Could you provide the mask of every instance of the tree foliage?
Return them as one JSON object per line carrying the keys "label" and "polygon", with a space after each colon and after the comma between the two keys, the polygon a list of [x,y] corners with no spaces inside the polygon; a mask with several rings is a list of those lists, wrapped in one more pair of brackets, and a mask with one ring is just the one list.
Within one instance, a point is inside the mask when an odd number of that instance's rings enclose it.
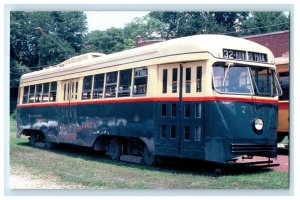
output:
{"label": "tree foliage", "polygon": [[168,39],[181,37],[198,34],[213,34],[217,33],[222,34],[235,31],[235,27],[236,21],[240,21],[244,19],[248,14],[247,12],[207,12],[201,11],[203,12],[150,12],[150,17],[157,19],[161,22],[161,38]]}
{"label": "tree foliage", "polygon": [[10,59],[10,66],[11,64],[10,71],[10,87],[15,88],[17,88],[19,85],[19,80],[20,76],[31,71],[29,67],[25,65],[21,65],[23,64],[17,62],[16,60]]}
{"label": "tree foliage", "polygon": [[86,41],[86,45],[85,52],[98,52],[108,54],[120,51],[131,48],[133,48],[135,44],[135,41],[130,39],[126,39],[124,35],[124,31],[122,29],[116,28],[111,28],[104,31],[100,31],[98,30],[90,32],[87,36]]}
{"label": "tree foliage", "polygon": [[108,54],[135,47],[136,36],[140,35],[145,39],[152,39],[161,38],[166,40],[181,37],[198,34],[222,34],[238,36],[259,34],[289,29],[289,17],[286,13],[280,12],[210,12],[206,11],[196,12],[151,12],[144,17],[136,18],[122,28],[111,28],[104,31],[93,31],[87,34],[87,26],[86,17],[83,12],[11,12],[10,41],[11,67],[11,86],[18,86],[18,78],[25,72],[41,69],[44,66],[56,64],[61,62],[68,58],[78,54],[89,52],[99,52]]}
{"label": "tree foliage", "polygon": [[133,40],[135,40],[136,36],[140,35],[141,36],[144,38],[151,39],[153,39],[159,35],[159,36],[163,33],[159,32],[161,31],[160,27],[162,26],[163,22],[155,18],[151,17],[149,16],[151,15],[147,15],[143,17],[136,18],[129,23],[125,25],[124,30],[124,35],[126,38],[130,38]]}
{"label": "tree foliage", "polygon": [[249,16],[246,20],[243,21],[241,29],[243,33],[243,35],[251,35],[260,34],[277,31],[287,30],[290,28],[289,24],[289,16],[282,12],[251,12]]}
{"label": "tree foliage", "polygon": [[[32,71],[40,69],[45,66],[61,62],[70,57],[80,53],[84,46],[85,37],[87,33],[87,27],[86,17],[83,12],[31,12],[15,11],[10,13],[10,46],[11,68],[11,77],[16,77],[20,76],[14,68],[19,65],[28,67]],[[14,78],[17,82],[11,83],[11,85],[18,85],[18,80]]]}

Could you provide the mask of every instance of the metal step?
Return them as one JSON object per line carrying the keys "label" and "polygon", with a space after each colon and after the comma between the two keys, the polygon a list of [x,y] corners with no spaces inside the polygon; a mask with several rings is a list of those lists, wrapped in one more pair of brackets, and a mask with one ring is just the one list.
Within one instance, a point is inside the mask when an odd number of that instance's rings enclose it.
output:
{"label": "metal step", "polygon": [[266,161],[261,161],[245,162],[230,162],[227,164],[235,165],[252,167],[261,168],[266,168],[273,167],[281,165],[277,163],[273,163],[273,160],[264,160]]}
{"label": "metal step", "polygon": [[122,155],[121,157],[120,155],[120,160],[125,162],[129,162],[133,163],[142,164],[142,162],[143,158],[140,156],[126,155]]}

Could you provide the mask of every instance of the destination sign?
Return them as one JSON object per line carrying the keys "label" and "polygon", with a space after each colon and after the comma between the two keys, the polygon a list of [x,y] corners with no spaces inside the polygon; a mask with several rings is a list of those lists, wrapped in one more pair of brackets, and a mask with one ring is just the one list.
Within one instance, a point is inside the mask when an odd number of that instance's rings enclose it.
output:
{"label": "destination sign", "polygon": [[254,52],[248,52],[248,60],[252,61],[261,62],[267,62],[267,54],[265,54]]}
{"label": "destination sign", "polygon": [[229,49],[223,49],[223,56],[224,58],[233,59],[246,60],[246,51],[233,50]]}
{"label": "destination sign", "polygon": [[245,60],[259,62],[267,62],[267,54],[260,53],[254,52],[248,52],[239,50],[227,49],[223,49],[223,57],[227,59]]}

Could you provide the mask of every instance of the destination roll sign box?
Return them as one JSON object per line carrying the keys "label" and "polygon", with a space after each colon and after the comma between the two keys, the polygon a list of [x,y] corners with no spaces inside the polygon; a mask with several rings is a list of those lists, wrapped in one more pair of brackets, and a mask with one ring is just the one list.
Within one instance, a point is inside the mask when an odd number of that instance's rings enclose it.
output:
{"label": "destination roll sign box", "polygon": [[227,49],[223,49],[223,57],[227,59],[245,60],[253,61],[258,62],[267,62],[267,54],[265,54],[254,52],[249,52],[237,50]]}

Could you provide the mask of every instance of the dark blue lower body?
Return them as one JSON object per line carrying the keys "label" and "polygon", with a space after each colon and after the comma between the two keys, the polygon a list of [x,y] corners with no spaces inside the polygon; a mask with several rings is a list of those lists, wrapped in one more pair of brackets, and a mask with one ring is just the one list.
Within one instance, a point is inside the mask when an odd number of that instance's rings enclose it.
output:
{"label": "dark blue lower body", "polygon": [[[229,161],[241,155],[260,155],[268,157],[276,157],[276,151],[277,105],[267,104],[258,104],[243,102],[209,101],[203,101],[201,102],[137,102],[102,104],[94,104],[63,106],[33,107],[19,107],[17,118],[18,135],[33,130],[41,130],[45,135],[48,141],[55,143],[66,143],[89,147],[93,146],[98,137],[109,137],[140,138],[156,156],[163,156],[178,157],[212,161],[222,163]],[[264,120],[264,130],[260,132],[255,131],[253,127],[253,120],[258,117]]]}

